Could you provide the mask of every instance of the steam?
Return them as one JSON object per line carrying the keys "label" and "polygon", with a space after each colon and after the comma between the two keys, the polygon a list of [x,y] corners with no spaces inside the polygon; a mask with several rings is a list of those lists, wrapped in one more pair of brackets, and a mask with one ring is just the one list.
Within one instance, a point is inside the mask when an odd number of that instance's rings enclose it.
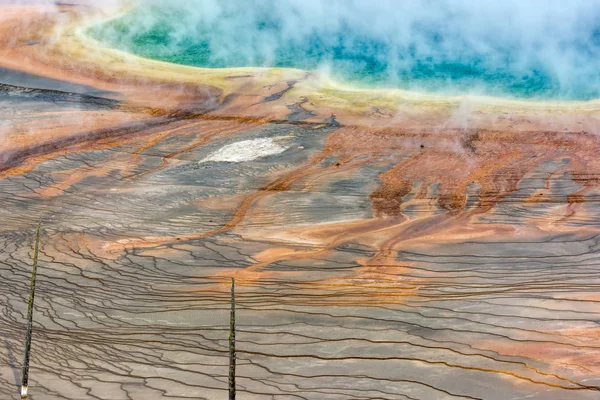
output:
{"label": "steam", "polygon": [[53,6],[57,3],[53,0],[0,0],[0,5],[7,5],[5,4],[14,5],[51,5]]}
{"label": "steam", "polygon": [[281,66],[328,70],[345,79],[382,85],[439,90],[500,93],[529,97],[539,96],[587,99],[600,96],[600,0],[573,0],[567,3],[559,0],[435,0],[413,1],[381,0],[375,3],[367,0],[147,0],[129,15],[95,31],[96,35],[116,45],[143,55],[179,63],[215,67],[258,66]]}

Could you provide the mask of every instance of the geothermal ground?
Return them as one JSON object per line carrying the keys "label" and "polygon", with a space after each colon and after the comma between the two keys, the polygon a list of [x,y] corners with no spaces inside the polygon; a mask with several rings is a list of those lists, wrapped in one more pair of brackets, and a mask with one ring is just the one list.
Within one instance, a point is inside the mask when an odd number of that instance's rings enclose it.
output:
{"label": "geothermal ground", "polygon": [[219,399],[227,397],[229,278],[237,279],[238,399],[598,399],[600,388],[600,267],[600,170],[599,103],[545,104],[477,98],[431,98],[403,93],[345,92],[319,86],[314,75],[299,72],[224,70],[205,80],[206,71],[138,60],[132,65],[108,52],[79,50],[69,29],[48,34],[56,22],[81,21],[91,10],[74,4],[53,8],[0,5],[0,335],[0,399],[18,398],[33,237],[38,221],[43,221],[29,390],[33,399]]}

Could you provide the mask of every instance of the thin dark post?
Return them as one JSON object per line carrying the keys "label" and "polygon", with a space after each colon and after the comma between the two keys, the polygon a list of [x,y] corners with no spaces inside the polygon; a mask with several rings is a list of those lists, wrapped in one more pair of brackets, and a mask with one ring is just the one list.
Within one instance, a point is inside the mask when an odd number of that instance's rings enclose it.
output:
{"label": "thin dark post", "polygon": [[232,277],[231,292],[231,300],[230,323],[229,346],[229,400],[235,400],[236,396],[236,386],[235,382],[236,370],[236,361],[235,338],[235,281]]}
{"label": "thin dark post", "polygon": [[30,291],[28,304],[27,321],[27,327],[25,343],[25,348],[23,366],[22,374],[21,395],[22,400],[27,398],[29,366],[31,343],[31,339],[33,320],[33,310],[35,287],[37,268],[39,247],[39,243],[41,224],[38,224],[36,235],[34,250],[34,254],[30,282]]}

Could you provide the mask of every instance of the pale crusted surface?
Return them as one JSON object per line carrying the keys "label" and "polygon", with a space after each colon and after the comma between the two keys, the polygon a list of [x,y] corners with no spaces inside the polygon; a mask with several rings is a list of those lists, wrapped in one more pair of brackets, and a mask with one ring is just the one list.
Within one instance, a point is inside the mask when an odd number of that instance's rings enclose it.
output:
{"label": "pale crusted surface", "polygon": [[[33,399],[103,399],[222,398],[226,396],[229,277],[237,277],[238,397],[245,399],[593,399],[598,397],[598,256],[600,151],[594,104],[564,106],[480,103],[454,99],[440,104],[418,100],[387,108],[353,103],[367,94],[309,92],[311,78],[265,87],[232,75],[230,88],[216,88],[121,76],[69,60],[58,64],[61,55],[20,47],[18,39],[0,52],[0,63],[55,79],[3,73],[4,84],[39,86],[41,90],[0,89],[0,205],[0,335],[0,399],[17,398],[31,242],[39,217],[44,225],[37,294],[30,391]],[[256,143],[280,146],[284,151],[230,162],[200,163],[228,150],[257,154]]]}
{"label": "pale crusted surface", "polygon": [[246,162],[279,154],[284,152],[287,148],[280,144],[281,139],[275,138],[258,138],[256,139],[239,141],[224,146],[200,161],[200,163],[209,162]]}

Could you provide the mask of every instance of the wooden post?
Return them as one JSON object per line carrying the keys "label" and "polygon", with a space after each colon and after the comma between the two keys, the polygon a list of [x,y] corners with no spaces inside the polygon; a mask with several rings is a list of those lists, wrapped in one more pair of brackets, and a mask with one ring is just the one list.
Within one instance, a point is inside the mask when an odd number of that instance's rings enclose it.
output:
{"label": "wooden post", "polygon": [[27,320],[27,326],[25,344],[25,348],[23,366],[21,388],[21,399],[27,399],[29,367],[31,343],[32,328],[33,322],[33,310],[37,269],[39,248],[39,243],[41,223],[37,227],[31,276],[30,281],[30,289],[28,305]]}
{"label": "wooden post", "polygon": [[229,400],[235,400],[236,396],[236,386],[235,382],[236,372],[236,361],[235,338],[235,281],[232,277],[231,288],[231,301],[230,322],[229,345]]}

